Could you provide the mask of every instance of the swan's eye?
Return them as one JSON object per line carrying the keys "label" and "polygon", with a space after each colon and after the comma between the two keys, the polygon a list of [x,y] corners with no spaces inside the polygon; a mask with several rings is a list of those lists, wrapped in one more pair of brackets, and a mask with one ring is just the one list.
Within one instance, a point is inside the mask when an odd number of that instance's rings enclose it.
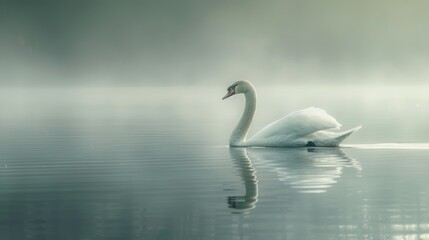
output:
{"label": "swan's eye", "polygon": [[231,90],[235,91],[235,89],[238,85],[239,84],[235,84],[231,86],[226,90],[231,91]]}

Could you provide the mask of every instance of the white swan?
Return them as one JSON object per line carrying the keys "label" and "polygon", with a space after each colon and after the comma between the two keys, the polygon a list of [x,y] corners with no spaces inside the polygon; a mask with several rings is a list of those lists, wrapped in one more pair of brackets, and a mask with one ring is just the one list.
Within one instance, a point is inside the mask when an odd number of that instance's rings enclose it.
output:
{"label": "white swan", "polygon": [[251,126],[256,109],[256,104],[257,100],[256,91],[253,85],[247,81],[237,81],[227,89],[228,92],[222,99],[241,93],[245,95],[245,108],[240,120],[231,135],[229,142],[230,146],[239,147],[253,146],[270,147],[302,147],[306,146],[329,147],[335,147],[347,137],[362,127],[360,126],[341,132],[332,132],[326,130],[338,129],[342,126],[334,118],[321,109],[312,107],[302,110],[293,112],[263,128],[247,141],[246,137]]}

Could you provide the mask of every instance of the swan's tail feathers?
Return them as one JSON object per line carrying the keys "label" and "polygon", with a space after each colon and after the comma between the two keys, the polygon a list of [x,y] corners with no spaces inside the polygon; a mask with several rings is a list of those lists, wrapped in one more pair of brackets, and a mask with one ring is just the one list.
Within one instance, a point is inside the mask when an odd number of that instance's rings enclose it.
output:
{"label": "swan's tail feathers", "polygon": [[343,132],[337,133],[337,136],[335,138],[338,142],[338,144],[342,142],[342,141],[353,133],[357,131],[362,128],[362,125],[360,125],[358,126]]}

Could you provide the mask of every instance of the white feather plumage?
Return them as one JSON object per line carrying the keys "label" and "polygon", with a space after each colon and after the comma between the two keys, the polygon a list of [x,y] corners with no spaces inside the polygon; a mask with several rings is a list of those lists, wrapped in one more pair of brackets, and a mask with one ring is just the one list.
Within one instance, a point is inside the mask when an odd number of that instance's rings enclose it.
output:
{"label": "white feather plumage", "polygon": [[255,135],[247,141],[246,137],[252,123],[256,107],[257,98],[255,89],[251,83],[246,81],[238,81],[228,88],[229,92],[224,98],[231,96],[238,93],[243,93],[246,98],[245,110],[239,122],[231,135],[230,142],[230,146],[252,146],[275,147],[289,147],[312,146],[317,146],[332,147],[337,146],[347,137],[352,133],[360,129],[360,126],[341,132],[333,132],[330,130],[338,130],[341,126],[334,117],[330,115],[323,109],[312,107],[298,111],[293,112],[278,120],[268,125],[255,134]]}

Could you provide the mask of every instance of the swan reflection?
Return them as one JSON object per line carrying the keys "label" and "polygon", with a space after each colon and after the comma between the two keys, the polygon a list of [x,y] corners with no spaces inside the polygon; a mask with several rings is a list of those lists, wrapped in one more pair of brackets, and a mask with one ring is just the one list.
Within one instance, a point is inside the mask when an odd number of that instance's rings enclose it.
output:
{"label": "swan reflection", "polygon": [[308,193],[322,193],[327,191],[327,189],[333,186],[341,176],[344,169],[350,167],[357,170],[358,175],[360,175],[361,169],[360,163],[355,159],[349,157],[339,148],[254,148],[249,150],[249,156],[253,159],[260,161],[270,171],[276,173],[278,180],[295,189],[299,192]]}
{"label": "swan reflection", "polygon": [[356,170],[359,177],[362,169],[359,161],[348,156],[339,148],[229,148],[230,156],[239,170],[245,189],[245,194],[241,196],[228,196],[228,206],[238,212],[247,212],[255,208],[258,201],[258,181],[255,169],[252,164],[252,161],[259,163],[261,167],[276,174],[276,178],[280,181],[301,193],[324,193],[338,181],[342,174],[345,168],[352,168]]}
{"label": "swan reflection", "polygon": [[235,209],[233,210],[238,213],[247,212],[255,208],[258,201],[258,182],[255,169],[252,164],[247,154],[246,148],[230,148],[230,155],[239,170],[242,179],[244,184],[245,190],[245,194],[241,196],[229,196],[227,201],[228,201],[229,208]]}

